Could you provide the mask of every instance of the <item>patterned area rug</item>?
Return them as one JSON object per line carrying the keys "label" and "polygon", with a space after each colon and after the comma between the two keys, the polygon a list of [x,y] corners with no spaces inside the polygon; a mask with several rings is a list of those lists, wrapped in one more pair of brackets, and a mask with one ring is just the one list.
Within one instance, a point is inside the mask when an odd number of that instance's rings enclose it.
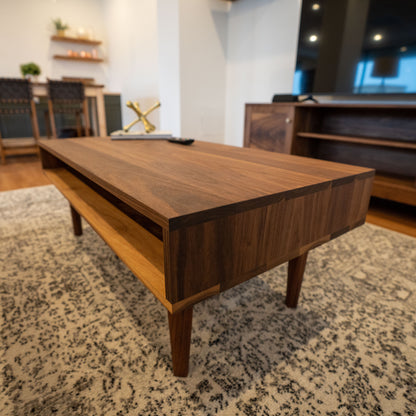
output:
{"label": "patterned area rug", "polygon": [[73,237],[68,204],[51,185],[23,190],[0,193],[0,294],[1,298],[0,415],[378,415],[416,415],[416,239],[369,225],[365,225],[312,251],[309,256],[299,307],[291,311],[284,306],[286,266],[280,266],[236,288],[198,304],[194,309],[194,315],[189,378],[182,379],[172,376],[166,311],[118,259],[90,227],[86,227],[82,237]]}

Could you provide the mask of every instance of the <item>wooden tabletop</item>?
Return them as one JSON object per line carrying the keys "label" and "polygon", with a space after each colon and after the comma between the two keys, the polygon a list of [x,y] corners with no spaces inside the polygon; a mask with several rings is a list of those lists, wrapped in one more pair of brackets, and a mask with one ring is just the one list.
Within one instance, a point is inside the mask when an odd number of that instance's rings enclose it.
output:
{"label": "wooden tabletop", "polygon": [[266,205],[279,200],[307,194],[337,184],[350,181],[357,177],[367,177],[375,174],[372,169],[289,155],[196,141],[190,146],[179,145],[160,140],[113,141],[108,138],[84,138],[86,139],[42,140],[40,146],[54,155],[164,228],[174,229],[186,225],[199,223],[222,216]]}

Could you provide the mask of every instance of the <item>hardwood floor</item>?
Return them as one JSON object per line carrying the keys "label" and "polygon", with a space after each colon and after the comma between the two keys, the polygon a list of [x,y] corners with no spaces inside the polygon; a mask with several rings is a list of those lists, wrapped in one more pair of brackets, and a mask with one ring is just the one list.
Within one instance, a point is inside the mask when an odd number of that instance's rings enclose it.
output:
{"label": "hardwood floor", "polygon": [[15,156],[6,158],[6,164],[0,164],[0,191],[4,191],[30,187],[39,186],[50,184],[50,182],[47,177],[43,174],[40,161],[37,155],[29,155],[27,156]]}
{"label": "hardwood floor", "polygon": [[[5,165],[0,165],[0,191],[4,191],[29,187],[40,186],[50,184],[48,178],[43,174],[39,158],[34,155],[32,156],[24,156],[8,157]],[[370,204],[369,212],[366,218],[367,222],[412,236],[416,238],[416,208],[412,206],[376,198],[372,198]]]}

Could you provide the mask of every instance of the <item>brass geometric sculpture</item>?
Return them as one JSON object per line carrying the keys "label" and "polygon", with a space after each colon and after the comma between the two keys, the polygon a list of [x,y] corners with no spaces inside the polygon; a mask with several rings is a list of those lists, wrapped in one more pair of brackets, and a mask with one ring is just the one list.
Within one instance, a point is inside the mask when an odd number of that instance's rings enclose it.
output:
{"label": "brass geometric sculpture", "polygon": [[151,133],[157,128],[147,120],[146,116],[152,112],[152,111],[161,106],[160,102],[157,102],[145,112],[142,112],[139,106],[138,102],[134,102],[128,101],[126,104],[128,108],[130,108],[137,114],[138,118],[123,128],[123,132],[128,132],[130,128],[138,122],[142,122],[144,126],[146,133]]}

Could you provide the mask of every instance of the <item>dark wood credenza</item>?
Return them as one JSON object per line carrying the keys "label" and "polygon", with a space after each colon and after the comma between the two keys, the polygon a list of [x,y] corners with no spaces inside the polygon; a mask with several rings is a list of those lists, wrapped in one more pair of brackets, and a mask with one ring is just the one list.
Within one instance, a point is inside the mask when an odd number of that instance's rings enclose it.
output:
{"label": "dark wood credenza", "polygon": [[271,104],[246,104],[244,138],[244,146],[272,151],[322,159],[374,168],[376,172],[372,195],[378,197],[416,206],[416,105],[392,104],[344,104],[334,103],[320,104],[298,103],[273,103]]}

